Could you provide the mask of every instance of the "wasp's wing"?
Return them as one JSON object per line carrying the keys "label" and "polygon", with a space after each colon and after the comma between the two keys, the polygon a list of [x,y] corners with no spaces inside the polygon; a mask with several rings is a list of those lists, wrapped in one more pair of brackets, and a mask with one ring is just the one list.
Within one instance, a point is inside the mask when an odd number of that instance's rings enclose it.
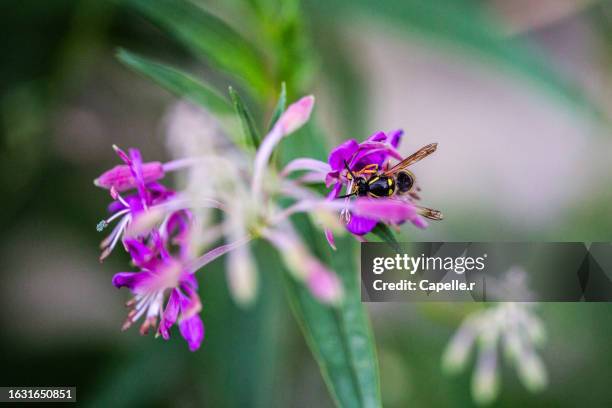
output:
{"label": "wasp's wing", "polygon": [[436,151],[437,147],[437,143],[433,143],[425,146],[413,154],[409,156],[385,172],[383,175],[390,176],[407,167],[421,160]]}

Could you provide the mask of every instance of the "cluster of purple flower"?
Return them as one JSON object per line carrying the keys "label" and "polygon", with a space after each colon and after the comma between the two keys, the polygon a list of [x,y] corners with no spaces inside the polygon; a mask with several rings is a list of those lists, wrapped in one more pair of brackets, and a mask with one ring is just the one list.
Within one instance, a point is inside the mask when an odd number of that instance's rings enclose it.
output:
{"label": "cluster of purple flower", "polygon": [[[98,224],[98,230],[102,230],[112,221],[119,220],[109,236],[101,244],[102,250],[101,261],[108,256],[120,240],[130,256],[134,265],[139,268],[140,272],[120,272],[114,275],[112,282],[117,288],[126,287],[135,295],[127,304],[131,309],[122,329],[128,329],[136,320],[145,316],[139,332],[146,334],[150,328],[155,328],[160,318],[157,333],[165,339],[169,339],[169,330],[178,319],[181,333],[192,350],[198,350],[204,337],[204,327],[200,317],[201,303],[197,293],[197,282],[193,273],[189,270],[186,247],[191,215],[189,209],[180,209],[168,213],[158,227],[147,231],[138,231],[137,225],[142,223],[151,207],[158,208],[171,200],[177,194],[158,182],[165,175],[164,165],[158,162],[143,163],[139,149],[130,149],[128,154],[114,145],[116,152],[124,163],[104,173],[94,181],[95,185],[109,190],[113,201],[109,206],[110,217]],[[130,192],[123,197],[122,192]]]}
{"label": "cluster of purple flower", "polygon": [[[353,190],[352,172],[362,174],[367,168],[386,169],[391,159],[403,159],[396,149],[403,133],[398,130],[388,135],[380,131],[362,143],[350,139],[332,150],[327,163],[308,158],[295,159],[277,176],[269,166],[271,155],[281,140],[302,126],[309,119],[314,103],[313,96],[307,96],[289,106],[266,136],[252,161],[242,159],[240,165],[248,167],[240,174],[252,174],[252,177],[238,177],[224,182],[224,188],[196,197],[170,190],[159,182],[169,171],[192,167],[200,161],[214,160],[211,170],[224,164],[219,156],[185,158],[167,163],[143,162],[138,149],[130,149],[128,154],[114,146],[115,150],[124,163],[107,171],[93,182],[97,186],[109,190],[113,201],[109,207],[110,217],[97,225],[100,232],[116,220],[112,233],[102,242],[102,261],[120,242],[140,272],[119,272],[113,278],[114,286],[128,288],[134,296],[127,304],[131,309],[123,326],[125,330],[144,315],[141,333],[145,334],[152,328],[165,339],[169,338],[169,330],[177,320],[179,329],[192,351],[199,348],[204,336],[204,327],[200,317],[201,303],[197,293],[196,271],[220,256],[228,253],[228,274],[231,293],[239,303],[250,303],[256,291],[255,267],[247,243],[256,238],[265,239],[277,249],[292,276],[306,286],[315,298],[324,303],[336,304],[342,300],[342,286],[336,274],[311,254],[289,220],[290,215],[300,212],[315,214],[323,226],[330,245],[335,248],[332,227],[342,220],[349,232],[361,239],[380,222],[395,225],[410,221],[420,228],[427,226],[411,196],[378,198],[366,197],[337,199],[343,188]],[[227,243],[210,250],[199,257],[194,257],[189,249],[190,235],[195,228],[193,208],[215,208],[221,211],[223,222],[217,229],[224,231]],[[327,197],[319,195],[306,186],[312,182],[325,183],[331,190]],[[291,198],[294,202],[288,207],[282,208],[276,204],[278,198]],[[296,171],[307,171],[298,179],[287,176]]]}

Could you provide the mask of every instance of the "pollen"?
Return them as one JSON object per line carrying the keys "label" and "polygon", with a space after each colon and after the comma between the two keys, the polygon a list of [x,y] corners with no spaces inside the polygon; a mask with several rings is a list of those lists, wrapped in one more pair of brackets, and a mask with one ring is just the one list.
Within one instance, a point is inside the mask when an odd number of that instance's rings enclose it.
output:
{"label": "pollen", "polygon": [[96,229],[98,232],[102,232],[108,225],[109,224],[105,221],[107,220],[102,220],[97,224]]}

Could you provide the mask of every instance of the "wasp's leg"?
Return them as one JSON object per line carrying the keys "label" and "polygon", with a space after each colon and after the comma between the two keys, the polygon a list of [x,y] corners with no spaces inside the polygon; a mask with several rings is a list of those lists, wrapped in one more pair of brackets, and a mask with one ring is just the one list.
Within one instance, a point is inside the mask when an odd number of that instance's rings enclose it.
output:
{"label": "wasp's leg", "polygon": [[378,171],[378,164],[374,163],[367,165],[357,172],[355,173],[359,175],[366,174],[376,174]]}

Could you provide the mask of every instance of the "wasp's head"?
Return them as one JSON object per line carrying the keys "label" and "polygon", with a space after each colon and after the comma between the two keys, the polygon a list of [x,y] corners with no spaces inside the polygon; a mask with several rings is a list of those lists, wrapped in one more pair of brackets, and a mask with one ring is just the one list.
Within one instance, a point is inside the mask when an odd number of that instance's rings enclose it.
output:
{"label": "wasp's head", "polygon": [[359,196],[363,196],[367,195],[368,191],[368,184],[366,180],[362,177],[356,177],[354,181],[356,186],[356,194]]}

